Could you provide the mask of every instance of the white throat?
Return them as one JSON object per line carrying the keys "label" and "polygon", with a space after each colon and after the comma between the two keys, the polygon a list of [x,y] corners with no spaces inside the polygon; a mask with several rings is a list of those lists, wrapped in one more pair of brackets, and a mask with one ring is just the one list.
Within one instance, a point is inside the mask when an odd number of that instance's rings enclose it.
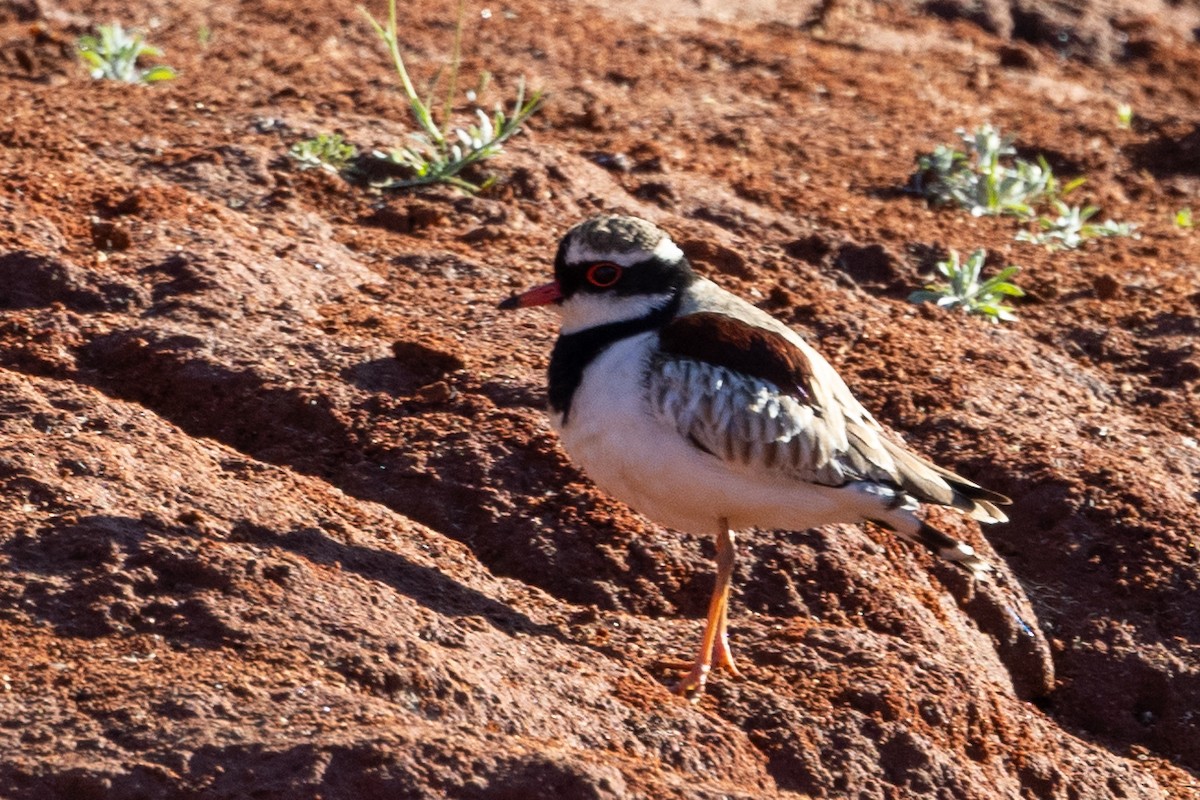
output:
{"label": "white throat", "polygon": [[672,295],[668,293],[647,295],[643,294],[620,296],[609,294],[598,295],[580,292],[562,303],[558,308],[562,317],[560,335],[567,335],[601,325],[644,317],[653,311],[664,307],[670,300]]}

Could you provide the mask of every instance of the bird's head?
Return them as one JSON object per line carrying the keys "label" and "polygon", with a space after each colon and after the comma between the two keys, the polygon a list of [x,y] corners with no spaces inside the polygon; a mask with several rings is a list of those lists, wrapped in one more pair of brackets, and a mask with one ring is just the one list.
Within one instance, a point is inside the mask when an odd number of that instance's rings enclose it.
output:
{"label": "bird's head", "polygon": [[676,294],[697,278],[681,250],[662,229],[647,221],[629,216],[604,215],[591,218],[572,227],[561,240],[554,264],[555,280],[504,300],[500,309],[511,309],[556,303],[562,316],[562,333],[570,333],[604,324],[641,317],[668,304]]}

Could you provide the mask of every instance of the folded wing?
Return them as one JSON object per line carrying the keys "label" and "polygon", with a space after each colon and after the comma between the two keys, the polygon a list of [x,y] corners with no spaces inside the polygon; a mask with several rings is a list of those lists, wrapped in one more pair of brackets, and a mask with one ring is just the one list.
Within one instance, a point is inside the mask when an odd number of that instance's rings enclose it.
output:
{"label": "folded wing", "polygon": [[660,334],[661,354],[652,365],[647,389],[652,407],[698,448],[727,462],[732,469],[773,473],[797,480],[834,486],[866,480],[897,488],[921,501],[955,507],[982,521],[1002,521],[1007,518],[996,506],[1010,501],[927,461],[893,440],[859,403],[829,364],[798,338],[724,314],[702,311],[676,318]]}

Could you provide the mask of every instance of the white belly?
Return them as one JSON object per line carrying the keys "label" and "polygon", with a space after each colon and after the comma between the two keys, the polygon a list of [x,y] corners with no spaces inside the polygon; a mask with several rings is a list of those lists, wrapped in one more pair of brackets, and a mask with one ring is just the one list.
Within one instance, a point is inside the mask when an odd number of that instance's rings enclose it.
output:
{"label": "white belly", "polygon": [[686,532],[710,536],[717,528],[719,518],[727,518],[732,529],[754,527],[798,530],[835,522],[861,521],[862,498],[852,489],[821,486],[771,474],[746,472],[692,446],[668,421],[653,415],[646,400],[643,376],[655,333],[645,333],[616,343],[590,364],[574,396],[566,428],[556,414],[551,417],[568,453],[600,488],[656,522]]}

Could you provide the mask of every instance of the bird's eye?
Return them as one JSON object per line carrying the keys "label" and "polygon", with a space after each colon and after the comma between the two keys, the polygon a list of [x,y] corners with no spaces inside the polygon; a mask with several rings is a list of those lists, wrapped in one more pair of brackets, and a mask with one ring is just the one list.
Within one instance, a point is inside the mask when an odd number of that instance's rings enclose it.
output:
{"label": "bird's eye", "polygon": [[599,288],[607,288],[612,286],[620,279],[622,272],[622,268],[615,264],[608,262],[600,262],[591,265],[588,269],[586,274],[586,278],[589,283]]}

